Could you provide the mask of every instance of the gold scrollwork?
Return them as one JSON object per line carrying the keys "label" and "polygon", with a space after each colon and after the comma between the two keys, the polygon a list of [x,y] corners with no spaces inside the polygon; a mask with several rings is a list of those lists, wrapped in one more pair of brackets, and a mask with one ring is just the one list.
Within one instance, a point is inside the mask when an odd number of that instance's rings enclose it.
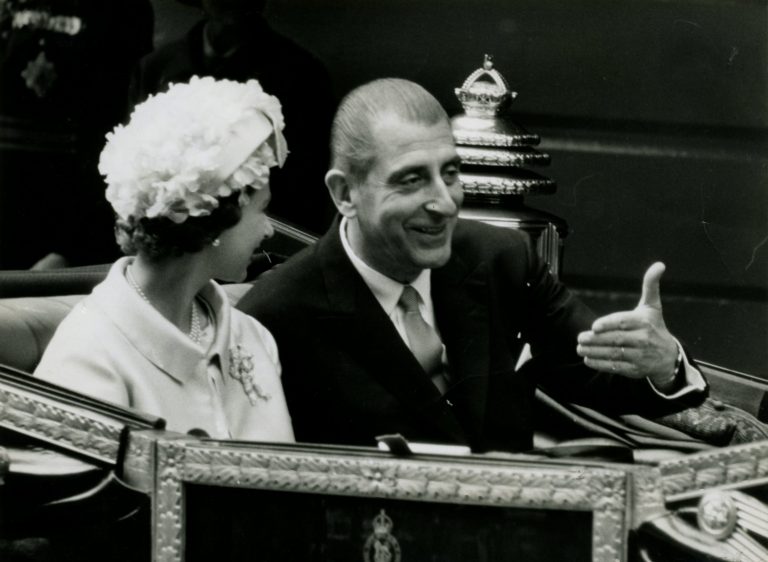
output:
{"label": "gold scrollwork", "polygon": [[111,424],[67,410],[56,405],[23,393],[0,388],[0,424],[5,427],[64,446],[103,461],[114,462],[117,456],[120,432],[123,426],[118,423]]}
{"label": "gold scrollwork", "polygon": [[430,460],[362,457],[340,453],[259,447],[229,446],[224,443],[209,444],[184,440],[173,443],[173,450],[161,440],[158,445],[159,468],[156,520],[160,530],[156,540],[156,551],[164,562],[180,561],[178,552],[183,520],[181,511],[183,483],[271,490],[448,503],[463,503],[511,507],[589,511],[593,512],[593,561],[598,562],[624,560],[627,528],[627,493],[628,477],[625,471],[592,467],[532,467],[526,463],[492,464],[471,464]]}
{"label": "gold scrollwork", "polygon": [[154,553],[153,558],[154,562],[182,562],[182,547],[183,517],[182,508],[183,496],[181,470],[184,464],[184,447],[180,442],[166,441],[157,450],[158,475],[153,508],[154,512],[155,527],[153,539],[154,543],[153,547]]}
{"label": "gold scrollwork", "polygon": [[709,489],[717,487],[744,487],[763,482],[768,482],[768,440],[754,443],[698,453],[660,463],[663,494],[667,503],[700,496]]}

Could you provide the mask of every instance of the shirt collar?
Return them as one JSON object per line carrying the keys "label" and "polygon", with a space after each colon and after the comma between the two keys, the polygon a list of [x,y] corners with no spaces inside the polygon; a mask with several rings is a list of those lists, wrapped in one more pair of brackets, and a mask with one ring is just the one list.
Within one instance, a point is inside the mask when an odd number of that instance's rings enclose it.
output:
{"label": "shirt collar", "polygon": [[[343,248],[351,262],[384,310],[387,315],[392,315],[400,298],[404,285],[377,271],[371,267],[355,254],[347,238],[346,229],[348,222],[347,217],[342,217],[340,224],[340,236]],[[419,294],[424,305],[431,308],[431,269],[424,269],[410,285],[414,287]]]}

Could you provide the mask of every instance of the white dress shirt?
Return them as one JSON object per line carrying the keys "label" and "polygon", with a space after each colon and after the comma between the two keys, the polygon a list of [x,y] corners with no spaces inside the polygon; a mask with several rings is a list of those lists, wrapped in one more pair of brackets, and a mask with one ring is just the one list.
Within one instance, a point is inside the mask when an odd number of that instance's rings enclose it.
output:
{"label": "white dress shirt", "polygon": [[[346,234],[347,218],[343,217],[340,224],[340,234],[342,245],[351,262],[373,294],[395,327],[398,333],[409,348],[411,348],[406,332],[404,321],[404,312],[398,303],[405,285],[373,269],[354,253]],[[439,331],[436,325],[433,304],[431,297],[431,270],[425,268],[410,285],[416,290],[419,296],[419,311],[424,319],[439,335]],[[443,365],[447,364],[445,346],[443,346]]]}

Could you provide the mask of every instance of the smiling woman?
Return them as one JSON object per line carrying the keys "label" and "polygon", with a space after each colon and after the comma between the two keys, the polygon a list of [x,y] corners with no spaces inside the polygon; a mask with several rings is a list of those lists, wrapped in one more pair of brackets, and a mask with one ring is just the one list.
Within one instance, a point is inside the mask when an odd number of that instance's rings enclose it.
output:
{"label": "smiling woman", "polygon": [[127,125],[114,129],[101,156],[100,169],[108,183],[107,196],[117,215],[117,239],[125,253],[136,255],[122,258],[113,265],[105,280],[61,323],[34,374],[89,395],[165,418],[175,431],[200,430],[213,436],[266,440],[293,441],[293,434],[281,386],[278,352],[271,334],[257,321],[231,309],[223,289],[212,278],[242,282],[255,249],[274,232],[264,212],[270,200],[269,168],[283,163],[287,150],[282,134],[283,120],[278,100],[264,92],[256,80],[245,83],[194,77],[188,84],[178,84],[138,106]]}

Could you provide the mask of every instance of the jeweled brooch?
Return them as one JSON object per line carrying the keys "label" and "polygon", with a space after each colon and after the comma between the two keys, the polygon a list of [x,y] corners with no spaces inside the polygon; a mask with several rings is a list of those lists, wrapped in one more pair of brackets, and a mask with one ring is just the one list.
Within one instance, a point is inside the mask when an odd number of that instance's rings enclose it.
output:
{"label": "jeweled brooch", "polygon": [[255,405],[260,400],[267,402],[272,397],[263,391],[261,387],[255,382],[255,368],[253,354],[246,353],[241,344],[238,344],[229,350],[230,357],[229,372],[231,377],[240,382],[251,405]]}

